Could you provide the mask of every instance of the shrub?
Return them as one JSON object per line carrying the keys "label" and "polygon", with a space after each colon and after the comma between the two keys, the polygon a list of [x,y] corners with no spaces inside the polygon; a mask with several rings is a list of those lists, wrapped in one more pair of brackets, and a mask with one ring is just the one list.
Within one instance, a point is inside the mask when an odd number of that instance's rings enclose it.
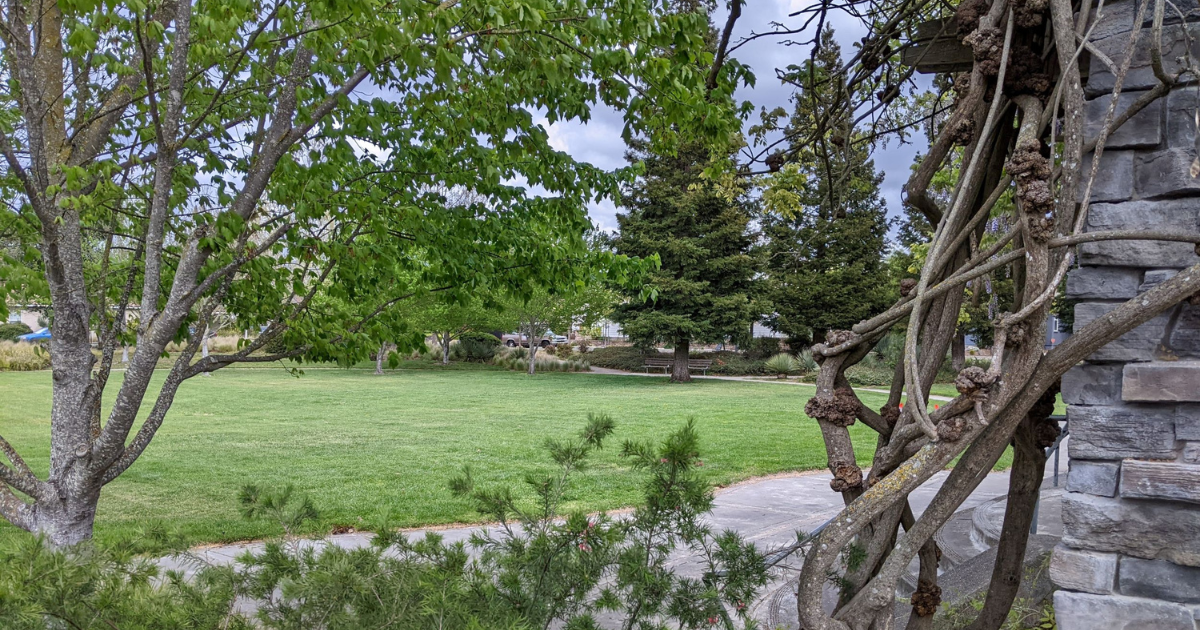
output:
{"label": "shrub", "polygon": [[986,370],[990,368],[992,364],[992,357],[967,357],[965,364],[968,367],[979,367]]}
{"label": "shrub", "polygon": [[500,339],[494,335],[486,332],[468,331],[459,336],[460,341],[471,340],[487,346],[495,348],[501,345]]}
{"label": "shrub", "polygon": [[773,356],[765,362],[765,368],[771,373],[775,374],[780,378],[785,378],[789,375],[800,371],[800,364],[794,357],[786,353],[780,353]]}
{"label": "shrub", "polygon": [[15,342],[19,336],[33,332],[27,325],[21,322],[0,323],[0,341],[6,341]]}
{"label": "shrub", "polygon": [[[560,359],[539,350],[535,359],[535,371],[552,372],[582,372],[590,370],[590,364],[587,360],[577,359]],[[497,354],[492,360],[493,364],[513,371],[528,371],[528,349],[518,347],[518,348],[505,349]]]}
{"label": "shrub", "polygon": [[612,369],[628,371],[642,371],[646,354],[641,350],[632,346],[610,346],[601,348],[596,348],[587,353],[588,358],[592,365]]}
{"label": "shrub", "polygon": [[[462,356],[462,360],[477,362],[485,362],[490,360],[494,357],[499,346],[499,340],[490,335],[485,335],[491,338],[495,343],[491,343],[476,337],[464,337],[460,339],[456,346]],[[453,357],[455,347],[452,347],[452,355]]]}
{"label": "shrub", "polygon": [[[625,518],[560,512],[574,472],[583,469],[590,455],[601,448],[614,429],[614,422],[605,415],[589,415],[588,423],[575,440],[549,440],[546,447],[557,466],[549,472],[528,474],[526,480],[537,499],[524,506],[507,487],[479,489],[468,468],[450,483],[455,495],[472,499],[479,513],[506,526],[472,536],[471,545],[479,551],[476,567],[487,579],[489,599],[496,606],[518,610],[531,627],[598,628],[594,615],[603,612],[622,620],[621,627],[709,628],[721,620],[732,629],[729,609],[749,628],[748,605],[768,578],[762,555],[733,531],[716,534],[704,523],[713,501],[712,489],[695,470],[702,464],[693,420],[659,444],[625,441],[620,454],[646,475],[644,500]],[[676,576],[668,559],[680,548],[697,552],[705,572],[704,581]]]}
{"label": "shrub", "polygon": [[744,349],[747,358],[752,359],[763,359],[777,355],[780,351],[780,339],[769,337],[760,337],[758,338],[753,338]]}
{"label": "shrub", "polygon": [[719,351],[697,355],[692,358],[707,358],[713,361],[712,365],[708,372],[710,374],[726,376],[748,376],[769,374],[764,361],[757,359],[750,359],[739,353],[727,351]]}
{"label": "shrub", "polygon": [[893,368],[873,364],[864,365],[860,363],[847,369],[845,373],[847,379],[852,385],[869,386],[873,387],[890,386],[894,373]]}
{"label": "shrub", "polygon": [[[239,557],[229,566],[206,565],[200,557],[188,557],[193,574],[163,573],[150,558],[139,558],[141,538],[107,547],[88,545],[67,552],[50,550],[35,536],[5,537],[0,552],[0,627],[11,630],[44,630],[48,628],[118,628],[268,630],[386,628],[393,630],[462,629],[598,628],[598,613],[624,620],[626,627],[709,628],[736,615],[748,627],[748,606],[768,579],[763,556],[734,532],[714,533],[705,522],[713,500],[712,490],[695,468],[700,465],[697,433],[691,421],[660,443],[625,442],[620,453],[644,476],[644,498],[631,514],[619,518],[562,511],[575,474],[612,434],[615,423],[604,415],[590,417],[582,432],[570,440],[547,440],[552,467],[525,475],[536,499],[519,502],[510,488],[478,488],[468,469],[449,483],[452,493],[505,526],[481,530],[467,542],[447,543],[436,532],[412,539],[382,519],[373,524],[377,534],[366,547],[347,549],[317,542],[298,544],[293,534],[318,515],[315,506],[288,486],[278,491],[247,485],[238,496],[244,518],[277,521],[285,535]],[[674,551],[690,550],[705,572],[705,581],[677,575],[670,560]],[[161,532],[148,531],[144,538],[165,538]]]}
{"label": "shrub", "polygon": [[8,341],[0,341],[0,371],[30,371],[46,369],[50,367],[50,355],[40,344],[16,343]]}
{"label": "shrub", "polygon": [[905,333],[900,330],[892,330],[882,337],[876,344],[873,350],[886,365],[894,368],[903,355],[904,349]]}
{"label": "shrub", "polygon": [[253,627],[249,620],[237,613],[233,605],[239,586],[235,572],[225,567],[203,567],[193,578],[185,579],[180,575],[163,575],[151,559],[135,557],[138,549],[123,545],[107,548],[88,546],[67,552],[51,550],[38,538],[30,536],[7,536],[4,548],[0,551],[0,626],[8,630],[45,630],[49,628],[153,628],[166,630],[200,628],[223,628],[247,630]]}
{"label": "shrub", "polygon": [[811,349],[806,348],[796,355],[797,361],[802,372],[809,373],[817,372],[819,370],[819,366],[812,354]]}

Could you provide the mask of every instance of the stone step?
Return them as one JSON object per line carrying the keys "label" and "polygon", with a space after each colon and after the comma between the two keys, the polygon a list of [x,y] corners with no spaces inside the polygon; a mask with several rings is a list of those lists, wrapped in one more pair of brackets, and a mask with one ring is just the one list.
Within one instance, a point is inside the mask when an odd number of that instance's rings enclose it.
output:
{"label": "stone step", "polygon": [[[939,564],[939,576],[993,548],[999,541],[1006,504],[1006,496],[998,496],[975,507],[957,512],[934,537],[943,555]],[[1048,480],[1042,491],[1038,509],[1038,522],[1036,534],[1058,539],[1062,536],[1061,502],[1062,488],[1053,487]],[[901,580],[897,593],[907,598],[916,588],[918,563],[914,560]]]}
{"label": "stone step", "polygon": [[[1006,497],[1000,496],[986,502],[973,510],[971,520],[971,539],[976,548],[988,549],[998,544],[1002,529],[1004,516],[1007,505]],[[1063,529],[1062,522],[1062,488],[1043,488],[1038,506],[1038,515],[1036,533],[1061,538]]]}
{"label": "stone step", "polygon": [[[974,603],[982,604],[982,599],[989,585],[997,551],[994,547],[939,573],[938,584],[942,590],[941,601],[944,608],[953,611]],[[1028,540],[1024,563],[1022,584],[1017,598],[1038,603],[1050,595],[1052,586],[1048,576],[1048,557],[1060,537],[1043,535],[1031,535]],[[904,627],[911,613],[911,606],[905,602],[897,602],[895,609],[896,627]]]}

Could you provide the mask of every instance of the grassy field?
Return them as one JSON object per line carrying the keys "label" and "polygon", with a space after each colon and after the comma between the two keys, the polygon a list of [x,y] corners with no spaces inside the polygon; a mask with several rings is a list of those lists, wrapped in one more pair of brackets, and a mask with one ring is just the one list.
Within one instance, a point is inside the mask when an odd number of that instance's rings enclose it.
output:
{"label": "grassy field", "polygon": [[[196,543],[258,538],[275,532],[269,525],[241,519],[235,497],[244,483],[278,487],[289,483],[312,497],[324,514],[316,532],[340,526],[360,527],[388,511],[399,526],[415,526],[479,520],[466,502],[452,497],[445,484],[465,463],[471,466],[478,481],[519,487],[526,472],[549,466],[541,446],[547,438],[573,436],[590,412],[610,414],[618,424],[614,440],[576,481],[569,499],[572,506],[594,511],[629,505],[639,497],[639,478],[618,455],[622,439],[660,439],[693,416],[700,430],[705,474],[717,485],[771,473],[824,467],[824,452],[817,424],[801,413],[811,387],[709,380],[686,386],[670,385],[665,379],[581,374],[540,374],[532,378],[513,372],[486,370],[396,370],[379,377],[367,370],[311,369],[298,379],[281,369],[229,369],[185,383],[155,442],[128,472],[105,488],[98,515],[97,536],[102,539],[127,535],[144,527],[164,525]],[[0,430],[42,475],[48,466],[50,373],[0,373]],[[853,426],[865,464],[875,443],[865,427]],[[866,403],[877,408],[885,397],[866,393]],[[6,525],[0,535],[12,535],[14,530]],[[118,372],[109,387],[120,385]]]}

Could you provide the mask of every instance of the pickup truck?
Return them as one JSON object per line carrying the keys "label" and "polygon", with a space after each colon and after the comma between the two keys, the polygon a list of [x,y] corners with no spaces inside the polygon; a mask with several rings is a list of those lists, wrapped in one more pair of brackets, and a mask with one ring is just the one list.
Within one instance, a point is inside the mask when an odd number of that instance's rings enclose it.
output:
{"label": "pickup truck", "polygon": [[[523,347],[529,347],[529,343],[528,336],[523,333],[510,333],[501,335],[501,340],[507,347],[516,347],[519,345]],[[551,331],[547,331],[544,335],[539,338],[538,342],[538,346],[544,348],[551,346],[568,343],[568,337],[561,335],[556,335]]]}

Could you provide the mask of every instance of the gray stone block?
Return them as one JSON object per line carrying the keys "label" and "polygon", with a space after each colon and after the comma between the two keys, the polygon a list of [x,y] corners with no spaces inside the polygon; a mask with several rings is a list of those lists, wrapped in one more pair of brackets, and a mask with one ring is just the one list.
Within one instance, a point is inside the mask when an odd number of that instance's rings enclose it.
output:
{"label": "gray stone block", "polygon": [[1200,568],[1183,566],[1164,561],[1125,557],[1120,560],[1120,590],[1122,594],[1175,602],[1193,604],[1200,603]]}
{"label": "gray stone block", "polygon": [[1167,356],[1180,359],[1200,359],[1200,309],[1185,302],[1169,312],[1178,313],[1174,324],[1170,329],[1170,334],[1166,346],[1170,352]]}
{"label": "gray stone block", "polygon": [[[1104,13],[1106,17],[1098,28],[1103,29],[1092,38],[1093,44],[1119,67],[1124,57],[1130,40],[1129,33],[1135,12],[1123,4],[1112,13],[1106,1]],[[1129,71],[1122,84],[1122,90],[1145,90],[1156,86],[1159,82],[1152,69],[1150,57],[1150,47],[1144,43],[1148,33],[1149,22],[1146,22],[1139,43],[1134,49]],[[1163,30],[1163,44],[1162,57],[1164,69],[1168,74],[1177,72],[1184,67],[1179,58],[1188,56],[1189,50],[1183,26],[1177,24],[1167,24]],[[1084,91],[1089,97],[1102,96],[1111,92],[1115,84],[1115,74],[1097,57],[1093,56],[1090,65],[1090,74]],[[1193,44],[1190,54],[1197,57],[1197,25],[1192,24],[1187,27],[1192,34]]]}
{"label": "gray stone block", "polygon": [[[1110,149],[1135,148],[1156,148],[1162,141],[1162,123],[1165,98],[1159,98],[1145,107],[1109,135],[1105,144],[1105,151],[1102,155],[1102,167]],[[1111,103],[1111,96],[1103,96],[1088,101],[1085,106],[1085,139],[1089,142],[1098,138]],[[1145,92],[1135,92],[1121,91],[1114,114],[1114,119],[1130,107]]]}
{"label": "gray stone block", "polygon": [[[1096,179],[1091,188],[1090,202],[1117,202],[1131,199],[1134,193],[1135,151],[1107,151],[1102,154]],[[1082,173],[1077,193],[1077,200],[1082,203],[1087,191],[1087,184],[1091,171],[1092,157],[1089,153],[1083,160]]]}
{"label": "gray stone block", "polygon": [[1108,497],[1116,496],[1121,465],[1117,462],[1101,462],[1072,459],[1069,463],[1069,469],[1066,485],[1066,489],[1070,492],[1078,492]]}
{"label": "gray stone block", "polygon": [[1170,148],[1194,148],[1196,144],[1196,127],[1195,114],[1200,103],[1200,96],[1193,87],[1173,90],[1167,97],[1166,132],[1166,145]]}
{"label": "gray stone block", "polygon": [[1099,595],[1066,591],[1056,591],[1053,601],[1058,630],[1196,630],[1192,610],[1183,605],[1146,599],[1107,595]]}
{"label": "gray stone block", "polygon": [[1064,527],[1063,543],[1074,548],[1105,552],[1113,552],[1141,558],[1164,560],[1177,564],[1195,567],[1200,566],[1200,525],[1200,510],[1186,503],[1099,497],[1094,495],[1068,492],[1063,494],[1062,515]]}
{"label": "gray stone block", "polygon": [[1184,444],[1182,458],[1185,463],[1200,464],[1200,443],[1194,442],[1189,442]]}
{"label": "gray stone block", "polygon": [[1175,416],[1175,427],[1176,439],[1181,440],[1200,441],[1200,405],[1194,404],[1181,404],[1177,406]]}
{"label": "gray stone block", "polygon": [[1115,582],[1118,556],[1114,554],[1079,550],[1059,545],[1053,551],[1049,571],[1050,579],[1058,588],[1097,594],[1111,593]]}
{"label": "gray stone block", "polygon": [[1088,25],[1089,31],[1092,35],[1091,40],[1105,40],[1116,35],[1125,34],[1128,38],[1128,33],[1132,28],[1136,14],[1136,6],[1132,0],[1117,0],[1110,2],[1105,2],[1103,14],[1098,18],[1095,10],[1091,11]]}
{"label": "gray stone block", "polygon": [[[1200,230],[1200,202],[1192,198],[1155,201],[1140,200],[1117,204],[1096,204],[1091,206],[1088,215],[1088,231],[1117,230],[1158,230],[1194,233]],[[1096,265],[1138,267],[1181,268],[1200,262],[1192,244],[1157,241],[1108,241],[1092,243],[1085,243],[1080,246],[1080,265]]]}
{"label": "gray stone block", "polygon": [[1172,459],[1176,456],[1175,443],[1175,408],[1169,407],[1143,405],[1125,405],[1121,406],[1068,406],[1070,438],[1068,442],[1068,452],[1071,459],[1112,460],[1129,458],[1150,459]]}
{"label": "gray stone block", "polygon": [[[1122,497],[1185,501],[1200,504],[1200,465],[1182,463],[1127,460],[1122,464],[1121,471],[1120,492]],[[1196,585],[1200,589],[1200,581]]]}
{"label": "gray stone block", "polygon": [[1143,281],[1138,287],[1137,292],[1142,293],[1175,276],[1179,270],[1175,269],[1157,269],[1146,271]]}
{"label": "gray stone block", "polygon": [[1167,402],[1200,402],[1200,361],[1156,361],[1143,363],[1132,363],[1124,365],[1121,389],[1121,396],[1124,401]]}
{"label": "gray stone block", "polygon": [[1068,272],[1066,292],[1068,298],[1077,300],[1110,299],[1129,299],[1138,294],[1138,288],[1142,281],[1141,269],[1117,267],[1080,267]]}
{"label": "gray stone block", "polygon": [[1194,193],[1200,190],[1200,178],[1193,178],[1190,171],[1196,156],[1194,150],[1183,148],[1169,148],[1154,152],[1139,154],[1134,161],[1135,175],[1135,192],[1141,198],[1152,198],[1175,197]]}
{"label": "gray stone block", "polygon": [[[1144,324],[1123,335],[1100,349],[1088,358],[1092,361],[1149,361],[1160,358],[1158,350],[1164,338],[1170,314],[1160,314]],[[1116,308],[1119,304],[1086,302],[1075,305],[1075,331],[1080,330],[1089,323]]]}
{"label": "gray stone block", "polygon": [[1122,366],[1118,364],[1099,364],[1083,363],[1072,368],[1062,376],[1062,401],[1069,405],[1108,405],[1121,402]]}

